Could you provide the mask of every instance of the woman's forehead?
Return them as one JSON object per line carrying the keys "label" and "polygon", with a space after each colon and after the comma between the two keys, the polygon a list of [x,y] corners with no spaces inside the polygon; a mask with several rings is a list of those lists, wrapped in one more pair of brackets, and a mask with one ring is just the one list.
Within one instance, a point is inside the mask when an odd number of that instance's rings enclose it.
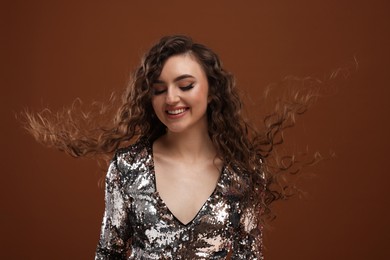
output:
{"label": "woman's forehead", "polygon": [[204,77],[205,73],[202,67],[199,63],[197,59],[192,55],[188,53],[184,53],[186,54],[182,54],[169,57],[164,64],[161,72],[159,76],[155,81],[158,82],[176,81],[188,78],[195,78]]}

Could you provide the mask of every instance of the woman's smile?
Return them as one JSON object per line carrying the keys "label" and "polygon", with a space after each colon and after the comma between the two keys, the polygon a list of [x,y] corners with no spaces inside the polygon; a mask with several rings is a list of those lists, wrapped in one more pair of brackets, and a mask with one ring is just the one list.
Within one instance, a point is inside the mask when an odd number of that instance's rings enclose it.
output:
{"label": "woman's smile", "polygon": [[166,111],[167,114],[172,117],[175,116],[182,116],[185,112],[189,110],[188,106],[183,108],[171,108],[167,110]]}

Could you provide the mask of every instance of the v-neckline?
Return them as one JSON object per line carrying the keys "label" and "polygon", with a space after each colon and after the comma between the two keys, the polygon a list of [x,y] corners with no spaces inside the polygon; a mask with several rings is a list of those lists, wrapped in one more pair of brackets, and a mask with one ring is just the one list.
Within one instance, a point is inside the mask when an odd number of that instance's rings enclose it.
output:
{"label": "v-neckline", "polygon": [[167,211],[179,225],[186,227],[189,226],[195,222],[198,217],[202,212],[209,202],[215,195],[217,191],[220,184],[225,167],[224,164],[222,165],[219,176],[213,191],[205,201],[194,216],[188,223],[184,223],[179,219],[175,216],[166,203],[162,198],[160,195],[159,191],[157,189],[157,181],[155,169],[155,164],[153,150],[153,143],[152,143],[148,141],[148,145],[147,145],[149,152],[151,160],[150,166],[151,166],[149,170],[153,179],[153,184],[154,192],[156,195],[157,200],[162,204]]}

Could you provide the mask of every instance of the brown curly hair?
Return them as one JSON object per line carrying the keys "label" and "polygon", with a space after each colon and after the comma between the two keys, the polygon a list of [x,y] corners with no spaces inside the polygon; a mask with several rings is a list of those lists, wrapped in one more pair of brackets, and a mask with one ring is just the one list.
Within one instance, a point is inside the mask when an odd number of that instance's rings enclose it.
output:
{"label": "brown curly hair", "polygon": [[[53,113],[47,109],[37,114],[26,112],[25,127],[37,140],[48,146],[54,147],[75,157],[88,156],[93,156],[112,153],[119,147],[138,138],[145,138],[152,142],[166,132],[165,127],[154,114],[151,102],[152,94],[152,85],[159,76],[166,60],[171,56],[183,54],[190,54],[197,60],[206,73],[209,85],[209,93],[211,97],[207,111],[209,135],[216,148],[218,156],[225,164],[243,173],[243,178],[232,185],[231,192],[249,198],[251,204],[261,205],[263,215],[270,215],[269,205],[276,199],[285,198],[289,193],[285,178],[286,173],[291,171],[292,167],[296,161],[294,156],[287,156],[281,157],[273,153],[275,145],[282,143],[283,139],[282,130],[294,124],[295,115],[305,112],[307,108],[318,95],[318,88],[302,88],[290,93],[286,99],[282,99],[277,102],[274,112],[264,118],[264,130],[258,131],[247,122],[242,115],[243,105],[235,83],[234,77],[222,67],[220,60],[216,53],[204,45],[195,42],[189,37],[181,35],[165,36],[148,51],[142,59],[141,64],[135,71],[123,95],[122,102],[110,127],[93,126],[96,119],[92,113],[85,113],[76,105],[65,109],[61,112]],[[97,114],[105,114],[108,105],[98,106]]]}

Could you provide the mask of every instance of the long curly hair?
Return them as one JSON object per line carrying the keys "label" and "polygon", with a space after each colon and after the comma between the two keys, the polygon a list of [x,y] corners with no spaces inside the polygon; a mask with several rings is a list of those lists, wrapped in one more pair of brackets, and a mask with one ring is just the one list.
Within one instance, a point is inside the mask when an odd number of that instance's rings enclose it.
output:
{"label": "long curly hair", "polygon": [[[269,216],[271,203],[276,200],[287,197],[289,192],[285,176],[296,162],[294,155],[281,157],[274,153],[274,147],[283,142],[283,129],[292,126],[295,120],[295,115],[304,113],[308,107],[318,95],[318,88],[303,88],[288,95],[287,99],[281,100],[277,103],[273,112],[264,118],[264,126],[260,132],[243,118],[243,105],[235,83],[234,77],[223,68],[218,55],[209,48],[201,44],[195,42],[189,37],[180,35],[162,37],[143,57],[140,65],[135,71],[123,95],[121,104],[116,113],[111,126],[95,126],[96,118],[93,113],[83,113],[79,106],[75,105],[60,112],[54,113],[47,109],[37,114],[25,112],[25,127],[38,141],[48,146],[54,147],[75,157],[104,155],[112,153],[119,147],[140,138],[147,138],[151,143],[166,132],[166,128],[154,114],[151,102],[153,93],[152,85],[159,76],[166,60],[171,56],[185,54],[190,54],[197,60],[206,73],[209,85],[210,100],[207,111],[209,135],[217,151],[218,157],[227,165],[242,173],[243,177],[232,184],[231,192],[248,198],[249,203],[261,206],[263,215]],[[105,114],[109,105],[100,105],[96,114]]]}

